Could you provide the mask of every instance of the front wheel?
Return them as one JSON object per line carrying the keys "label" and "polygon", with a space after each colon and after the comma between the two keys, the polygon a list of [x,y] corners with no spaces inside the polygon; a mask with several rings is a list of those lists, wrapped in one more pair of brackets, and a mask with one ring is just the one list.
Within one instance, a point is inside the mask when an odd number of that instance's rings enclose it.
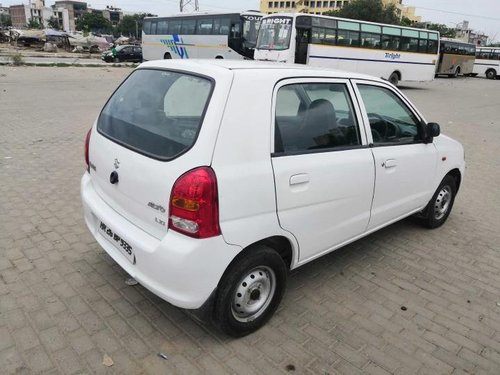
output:
{"label": "front wheel", "polygon": [[276,310],[281,300],[285,290],[287,275],[287,268],[281,256],[271,248],[264,246],[260,246],[248,250],[239,256],[228,268],[220,281],[215,301],[213,320],[222,331],[231,336],[236,337],[244,336],[255,331],[261,327],[269,320]]}
{"label": "front wheel", "polygon": [[399,82],[399,75],[395,72],[393,72],[388,79],[390,83],[391,83],[395,86],[397,86]]}
{"label": "front wheel", "polygon": [[456,180],[448,174],[442,181],[432,198],[423,212],[422,219],[425,226],[431,229],[441,226],[447,219],[452,209],[456,194]]}

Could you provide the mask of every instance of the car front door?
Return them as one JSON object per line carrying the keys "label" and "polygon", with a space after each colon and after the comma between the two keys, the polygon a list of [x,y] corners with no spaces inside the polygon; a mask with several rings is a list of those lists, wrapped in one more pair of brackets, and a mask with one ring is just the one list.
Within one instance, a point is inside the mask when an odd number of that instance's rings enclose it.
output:
{"label": "car front door", "polygon": [[421,209],[425,206],[432,195],[434,188],[432,184],[436,170],[438,154],[434,144],[425,142],[423,119],[402,94],[390,86],[382,83],[376,83],[369,81],[355,81],[357,94],[361,98],[363,115],[367,133],[375,163],[375,189],[368,231],[397,220]]}
{"label": "car front door", "polygon": [[357,101],[353,100],[353,90],[348,80],[341,80],[310,78],[311,79],[282,81],[275,89],[274,98],[274,151],[272,155],[272,164],[274,172],[277,201],[277,209],[280,225],[295,236],[299,245],[299,263],[306,262],[338,247],[347,241],[363,233],[368,225],[374,186],[374,169],[373,160],[359,113]]}

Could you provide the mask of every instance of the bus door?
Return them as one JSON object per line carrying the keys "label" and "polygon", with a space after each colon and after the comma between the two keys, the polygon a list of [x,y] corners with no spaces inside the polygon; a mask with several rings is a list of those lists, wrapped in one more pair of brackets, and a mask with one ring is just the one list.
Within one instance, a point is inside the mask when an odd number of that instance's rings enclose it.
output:
{"label": "bus door", "polygon": [[308,47],[310,42],[311,36],[311,29],[301,28],[296,28],[296,40],[295,59],[295,63],[302,64],[307,64],[308,54]]}

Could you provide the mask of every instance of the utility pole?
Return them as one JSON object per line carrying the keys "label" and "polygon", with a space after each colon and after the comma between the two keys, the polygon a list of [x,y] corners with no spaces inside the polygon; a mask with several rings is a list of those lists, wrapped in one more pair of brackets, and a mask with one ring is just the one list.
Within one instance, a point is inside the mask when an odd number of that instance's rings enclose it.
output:
{"label": "utility pole", "polygon": [[180,0],[180,12],[188,12],[199,11],[199,1],[197,0]]}

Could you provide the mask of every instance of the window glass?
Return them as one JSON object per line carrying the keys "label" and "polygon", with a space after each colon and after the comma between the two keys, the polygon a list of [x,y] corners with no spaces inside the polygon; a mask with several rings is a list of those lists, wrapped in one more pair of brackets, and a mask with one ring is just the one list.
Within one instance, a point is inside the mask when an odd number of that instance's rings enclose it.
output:
{"label": "window glass", "polygon": [[419,131],[419,121],[401,99],[390,90],[382,87],[360,84],[358,87],[365,107],[368,114],[373,141],[375,145],[380,144],[387,144],[410,143],[418,141],[422,138]]}
{"label": "window glass", "polygon": [[402,29],[402,36],[412,37],[417,38],[419,37],[419,32],[414,30],[410,30]]}
{"label": "window glass", "polygon": [[400,49],[401,51],[412,52],[418,52],[419,50],[419,39],[417,38],[402,37],[401,40],[401,44]]}
{"label": "window glass", "polygon": [[310,150],[331,149],[355,146],[362,144],[350,97],[345,84],[308,83],[310,84],[296,84],[285,86],[279,89],[276,100],[275,147],[275,152],[285,152],[298,153]]}
{"label": "window glass", "polygon": [[157,33],[157,23],[156,21],[151,23],[151,32],[150,30],[151,35],[156,35]]}
{"label": "window glass", "polygon": [[292,29],[292,18],[288,17],[270,17],[262,20],[258,35],[257,44],[257,49],[278,50],[284,50],[289,48]]}
{"label": "window glass", "polygon": [[164,35],[168,33],[168,21],[166,20],[160,20],[159,22],[158,20],[157,33],[157,34],[162,35]]}
{"label": "window glass", "polygon": [[168,24],[168,34],[172,35],[175,34],[179,34],[181,30],[181,20],[170,20]]}
{"label": "window glass", "polygon": [[382,37],[382,49],[391,50],[399,50],[400,41],[401,37],[388,35],[383,34]]}
{"label": "window glass", "polygon": [[341,29],[348,30],[359,31],[360,27],[359,23],[342,21],[338,21],[338,28]]}
{"label": "window glass", "polygon": [[191,35],[195,34],[196,22],[196,20],[194,19],[184,19],[183,21],[182,19],[181,30],[181,34],[186,35]]}
{"label": "window glass", "polygon": [[419,42],[419,52],[426,53],[427,53],[427,42],[429,42],[425,39],[420,39]]}
{"label": "window glass", "polygon": [[150,156],[162,159],[169,159],[177,156],[191,147],[194,143],[202,123],[205,110],[208,104],[212,89],[212,82],[206,78],[170,71],[146,69],[133,72],[111,97],[98,118],[97,125],[98,130],[107,137],[136,151]]}
{"label": "window glass", "polygon": [[424,39],[428,39],[428,33],[426,32],[420,32],[420,38]]}
{"label": "window glass", "polygon": [[376,25],[365,24],[361,24],[361,31],[375,33],[381,33],[381,27]]}
{"label": "window glass", "polygon": [[401,29],[397,28],[389,27],[383,27],[383,34],[387,35],[391,35],[400,36],[401,34]]}
{"label": "window glass", "polygon": [[361,46],[365,48],[372,48],[376,49],[380,48],[381,44],[381,34],[367,33],[362,32],[361,35]]}
{"label": "window glass", "polygon": [[431,54],[436,54],[438,50],[438,41],[436,40],[429,39],[428,42],[428,47],[427,52]]}
{"label": "window glass", "polygon": [[356,47],[360,45],[360,34],[361,33],[352,31],[342,30],[339,29],[337,35],[337,45],[342,46],[352,46]]}
{"label": "window glass", "polygon": [[213,19],[209,18],[211,19],[199,19],[197,22],[197,34],[200,35],[208,35],[212,33],[213,23]]}
{"label": "window glass", "polygon": [[223,18],[221,19],[220,20],[219,35],[227,35],[229,34],[230,26],[230,18]]}
{"label": "window glass", "polygon": [[434,40],[437,41],[438,39],[438,34],[436,33],[429,33],[429,38],[430,40]]}
{"label": "window glass", "polygon": [[492,59],[496,60],[500,60],[500,50],[494,50],[496,51],[492,52]]}
{"label": "window glass", "polygon": [[143,26],[143,30],[145,34],[149,35],[151,30],[151,21],[144,21]]}

